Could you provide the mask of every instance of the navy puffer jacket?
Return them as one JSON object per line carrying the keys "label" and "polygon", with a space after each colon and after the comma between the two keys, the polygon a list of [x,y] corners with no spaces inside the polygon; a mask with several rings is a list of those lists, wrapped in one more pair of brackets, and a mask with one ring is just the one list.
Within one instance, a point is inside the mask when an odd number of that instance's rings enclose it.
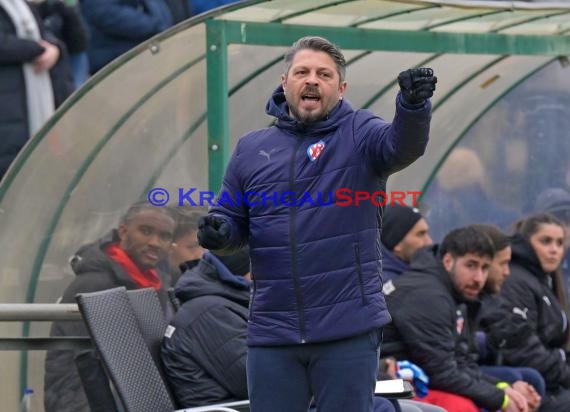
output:
{"label": "navy puffer jacket", "polygon": [[[280,86],[268,102],[266,112],[278,119],[273,127],[252,132],[241,138],[231,159],[225,175],[219,204],[209,212],[224,217],[231,222],[232,230],[229,250],[249,242],[254,284],[248,329],[248,343],[251,347],[321,342],[355,336],[383,326],[390,321],[382,292],[378,207],[368,200],[359,205],[339,206],[336,201],[348,202],[334,193],[340,188],[371,193],[385,190],[387,176],[407,166],[423,154],[428,140],[431,107],[429,101],[418,110],[407,110],[398,102],[393,124],[389,124],[366,110],[355,111],[346,100],[341,100],[325,119],[309,125],[303,125],[290,116],[283,90]],[[255,192],[246,202],[238,200],[238,193]]]}

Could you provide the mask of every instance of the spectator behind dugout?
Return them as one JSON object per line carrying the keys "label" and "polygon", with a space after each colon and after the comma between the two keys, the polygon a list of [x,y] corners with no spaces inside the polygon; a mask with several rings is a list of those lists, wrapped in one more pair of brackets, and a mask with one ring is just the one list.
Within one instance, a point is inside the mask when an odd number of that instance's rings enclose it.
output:
{"label": "spectator behind dugout", "polygon": [[562,277],[559,271],[564,251],[563,247],[565,235],[562,223],[549,214],[537,214],[526,218],[516,224],[516,234],[511,238],[512,257],[510,268],[511,274],[505,281],[501,289],[501,296],[506,299],[508,310],[521,313],[527,318],[532,330],[530,338],[519,341],[519,345],[503,349],[505,364],[530,367],[540,371],[546,383],[546,395],[543,399],[543,405],[554,405],[549,410],[570,411],[570,369],[565,348],[568,342],[568,327],[567,306]]}
{"label": "spectator behind dugout", "polygon": [[91,75],[95,73],[108,63],[145,40],[169,28],[173,23],[173,18],[170,9],[164,0],[80,0],[81,11],[87,23],[90,34],[90,43],[88,51]]}
{"label": "spectator behind dugout", "polygon": [[[121,220],[119,227],[96,242],[82,246],[71,260],[71,265],[77,276],[66,289],[61,300],[62,303],[74,303],[76,294],[103,290],[123,286],[129,289],[152,287],[157,290],[162,304],[166,306],[167,298],[168,276],[154,269],[160,260],[166,258],[175,226],[175,216],[171,209],[164,207],[155,207],[146,202],[139,202],[130,207]],[[47,353],[45,368],[44,389],[44,404],[46,412],[90,412],[84,387],[90,388],[86,395],[94,397],[88,403],[99,406],[101,410],[110,410],[104,404],[108,399],[98,395],[97,388],[108,383],[95,351],[52,350]],[[89,336],[83,321],[53,322],[50,336]],[[75,364],[81,357],[81,366]]]}
{"label": "spectator behind dugout", "polygon": [[54,111],[73,90],[68,63],[63,58],[64,46],[52,35],[44,30],[41,20],[24,0],[0,0],[0,176],[0,180],[14,159],[30,137],[34,135]]}
{"label": "spectator behind dugout", "polygon": [[188,7],[192,15],[200,14],[215,8],[234,3],[238,2],[240,0],[188,0]]}
{"label": "spectator behind dugout", "polygon": [[482,372],[475,360],[477,351],[474,339],[476,315],[479,309],[478,296],[486,281],[488,269],[495,252],[492,242],[487,235],[473,227],[465,227],[451,231],[440,244],[418,250],[413,256],[410,271],[395,279],[392,290],[386,294],[386,299],[393,322],[385,330],[384,338],[386,342],[400,343],[398,351],[389,354],[387,343],[385,354],[394,356],[398,359],[408,359],[422,368],[429,377],[429,392],[423,401],[440,406],[451,412],[475,412],[482,408],[492,411],[498,410],[528,412],[527,402],[522,394],[517,391],[517,385],[510,386],[504,382],[498,386],[500,380]]}
{"label": "spectator behind dugout", "polygon": [[477,223],[492,224],[504,229],[517,219],[520,214],[514,210],[504,206],[492,198],[488,192],[488,180],[485,168],[478,154],[470,148],[458,147],[453,150],[443,164],[437,175],[434,186],[425,195],[421,202],[430,209],[424,214],[430,223],[430,229],[432,238],[439,242],[444,234],[455,228]]}
{"label": "spectator behind dugout", "polygon": [[385,283],[401,274],[409,269],[409,265],[413,253],[420,248],[426,246],[431,245],[433,242],[429,234],[429,225],[418,209],[414,207],[403,206],[399,205],[389,206],[385,206],[382,224],[381,240],[384,247],[382,257],[383,261],[382,270],[382,276]]}
{"label": "spectator behind dugout", "polygon": [[88,62],[86,53],[88,45],[88,32],[84,21],[77,5],[70,5],[65,3],[64,0],[35,0],[38,4],[38,10],[46,28],[58,38],[65,46],[67,50],[71,67],[73,80],[73,89],[77,88],[87,80],[89,73]]}
{"label": "spectator behind dugout", "polygon": [[177,24],[191,17],[191,15],[189,7],[188,0],[165,0],[165,1],[169,8],[173,19],[173,24]]}

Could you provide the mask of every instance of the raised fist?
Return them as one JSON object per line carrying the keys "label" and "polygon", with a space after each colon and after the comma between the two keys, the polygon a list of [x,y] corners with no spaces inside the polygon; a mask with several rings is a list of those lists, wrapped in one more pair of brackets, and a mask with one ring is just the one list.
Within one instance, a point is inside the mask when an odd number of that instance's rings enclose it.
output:
{"label": "raised fist", "polygon": [[398,77],[398,82],[401,90],[402,102],[407,108],[415,108],[421,106],[428,99],[432,96],[436,86],[437,80],[431,68],[413,68],[400,73]]}
{"label": "raised fist", "polygon": [[211,250],[215,250],[224,249],[227,245],[231,232],[231,225],[223,217],[212,215],[206,215],[208,216],[201,217],[198,222],[198,231],[197,235],[199,244],[206,249]]}

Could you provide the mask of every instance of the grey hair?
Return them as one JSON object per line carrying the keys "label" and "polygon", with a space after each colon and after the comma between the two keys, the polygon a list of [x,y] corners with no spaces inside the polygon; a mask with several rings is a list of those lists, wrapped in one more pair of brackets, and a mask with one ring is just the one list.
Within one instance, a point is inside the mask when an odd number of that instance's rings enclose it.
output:
{"label": "grey hair", "polygon": [[340,82],[344,81],[346,70],[346,61],[344,56],[340,49],[334,44],[324,38],[316,36],[306,36],[296,41],[286,53],[284,57],[285,63],[285,73],[287,73],[291,67],[292,62],[297,52],[307,49],[315,51],[321,51],[327,53],[332,58],[336,65],[338,74],[340,78]]}

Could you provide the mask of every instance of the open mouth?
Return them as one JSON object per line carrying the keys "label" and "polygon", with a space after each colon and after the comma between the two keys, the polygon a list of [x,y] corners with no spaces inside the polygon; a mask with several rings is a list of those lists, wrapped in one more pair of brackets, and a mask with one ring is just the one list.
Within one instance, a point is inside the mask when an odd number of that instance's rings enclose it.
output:
{"label": "open mouth", "polygon": [[301,97],[303,101],[312,101],[316,102],[320,101],[320,96],[316,94],[303,94]]}

